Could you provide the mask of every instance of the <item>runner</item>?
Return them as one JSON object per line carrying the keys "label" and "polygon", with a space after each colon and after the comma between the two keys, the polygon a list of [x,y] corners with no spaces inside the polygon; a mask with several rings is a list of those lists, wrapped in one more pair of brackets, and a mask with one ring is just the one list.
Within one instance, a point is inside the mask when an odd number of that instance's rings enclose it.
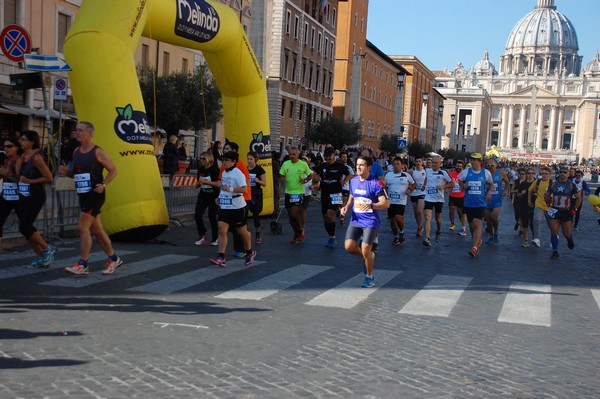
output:
{"label": "runner", "polygon": [[515,209],[516,209],[519,216],[519,223],[521,230],[520,229],[523,240],[521,247],[529,247],[529,243],[528,239],[529,235],[529,228],[531,228],[533,236],[535,230],[533,223],[533,206],[529,206],[528,201],[528,195],[529,189],[535,180],[535,170],[531,168],[526,169],[522,168],[518,171],[520,177],[515,187],[514,200]]}
{"label": "runner", "polygon": [[422,222],[423,218],[425,193],[424,191],[426,175],[422,158],[416,158],[414,162],[414,169],[412,172],[412,176],[417,185],[411,193],[411,202],[413,206],[415,220],[417,224],[417,229],[416,236],[421,238],[423,227]]}
{"label": "runner", "polygon": [[263,196],[262,187],[267,185],[267,179],[266,172],[259,164],[258,166],[259,157],[258,153],[252,151],[247,153],[248,169],[250,176],[250,186],[252,198],[248,206],[249,211],[251,211],[253,216],[255,231],[255,244],[262,244],[260,213],[263,211]]}
{"label": "runner", "polygon": [[[499,227],[499,218],[502,206],[503,199],[507,194],[510,187],[510,183],[506,173],[498,168],[498,160],[494,157],[488,158],[486,163],[494,181],[494,188],[492,192],[491,200],[487,201],[485,214],[487,223],[487,228],[489,235],[487,242],[487,244],[499,244],[499,239],[498,233]],[[502,182],[504,182],[504,188],[502,188]]]}
{"label": "runner", "polygon": [[235,229],[235,233],[239,235],[243,243],[245,250],[245,266],[249,267],[253,264],[257,251],[253,251],[251,245],[251,236],[247,228],[246,200],[242,194],[249,190],[246,177],[236,166],[239,156],[237,152],[230,151],[223,154],[222,159],[222,164],[225,168],[222,174],[219,187],[220,189],[218,200],[219,205],[218,220],[218,253],[217,257],[209,259],[210,262],[220,267],[226,267],[225,251],[227,247],[227,235],[230,228]]}
{"label": "runner", "polygon": [[[369,156],[373,160],[373,164],[369,176],[378,179],[383,188],[385,185],[385,176],[382,167],[374,156],[373,150],[369,148],[366,148],[361,151],[362,156]],[[376,236],[373,242],[372,250],[376,253],[378,252],[378,236]]]}
{"label": "runner", "polygon": [[[74,151],[72,165],[70,170],[63,164],[59,170],[63,174],[73,174],[81,210],[78,222],[78,229],[81,241],[81,247],[80,260],[72,266],[64,269],[67,273],[77,276],[87,276],[89,272],[88,262],[92,244],[91,231],[95,235],[98,242],[108,257],[102,275],[112,275],[123,262],[121,258],[117,256],[113,249],[111,240],[103,228],[101,217],[101,208],[106,198],[106,188],[116,177],[118,173],[117,169],[109,155],[101,148],[93,143],[95,129],[92,123],[83,121],[78,123],[76,136],[81,145]],[[103,169],[108,171],[107,175],[103,178]]]}
{"label": "runner", "polygon": [[423,242],[423,246],[431,246],[430,234],[431,232],[431,223],[433,210],[435,209],[436,229],[435,241],[439,241],[441,233],[442,219],[442,211],[444,200],[444,190],[451,187],[455,184],[446,171],[441,168],[442,159],[441,156],[434,156],[432,159],[432,167],[426,169],[425,190],[425,204],[424,208],[425,220],[425,238]]}
{"label": "runner", "polygon": [[462,171],[458,178],[461,185],[465,192],[463,209],[467,216],[472,237],[472,246],[468,253],[473,258],[477,257],[482,242],[481,238],[482,232],[482,221],[485,213],[486,203],[491,197],[494,184],[491,174],[487,169],[482,169],[482,155],[479,153],[471,153],[470,160],[471,167]]}
{"label": "runner", "polygon": [[[363,258],[364,262],[363,270],[365,277],[361,287],[367,288],[374,287],[375,283],[373,274],[375,254],[372,250],[372,244],[374,239],[378,234],[380,224],[379,215],[375,210],[383,210],[389,208],[389,202],[381,182],[377,179],[369,176],[373,161],[371,157],[360,155],[357,160],[356,165],[358,175],[350,180],[350,194],[348,202],[341,210],[341,215],[345,215],[351,205],[353,210],[350,224],[347,229],[345,240],[345,248],[349,253]],[[359,248],[358,241],[361,236],[364,238]]]}
{"label": "runner", "polygon": [[295,147],[290,147],[288,154],[290,159],[283,163],[279,171],[280,176],[285,186],[285,206],[287,210],[290,224],[294,233],[290,243],[297,244],[305,240],[304,229],[304,225],[301,213],[301,208],[303,204],[305,188],[304,184],[312,180],[312,172],[308,164],[304,161],[299,159],[299,150]]}
{"label": "runner", "polygon": [[[569,179],[577,186],[578,190],[587,196],[590,196],[591,191],[585,180],[583,180],[583,171],[579,170],[576,170],[572,179]],[[583,201],[576,209],[576,212],[573,225],[574,230],[578,231],[578,227]]]}
{"label": "runner", "polygon": [[[340,159],[341,163],[345,165],[348,169],[350,173],[351,178],[355,176],[354,166],[350,160],[347,152],[342,152],[340,155]],[[349,195],[349,179],[342,186],[342,206],[345,206],[347,203]],[[340,226],[344,226],[345,222],[345,217],[340,215],[339,220]]]}
{"label": "runner", "polygon": [[461,230],[458,234],[463,237],[467,235],[466,229],[467,219],[466,215],[463,211],[464,201],[464,191],[459,184],[458,177],[463,169],[463,161],[457,159],[454,170],[448,173],[454,182],[454,186],[450,189],[449,196],[449,217],[451,225],[449,229],[454,232],[455,228],[455,210],[459,217],[459,222],[461,226]]}
{"label": "runner", "polygon": [[545,220],[545,213],[551,208],[545,203],[544,196],[552,180],[550,178],[552,171],[549,167],[541,167],[540,172],[541,178],[536,180],[530,187],[528,190],[528,206],[534,207],[533,218],[534,224],[533,239],[530,243],[537,247],[541,246],[540,238],[542,222]]}
{"label": "runner", "polygon": [[335,234],[336,226],[336,215],[339,211],[343,203],[342,198],[342,186],[351,179],[352,175],[346,166],[334,159],[335,149],[331,147],[327,147],[324,153],[325,161],[316,167],[315,166],[313,179],[316,183],[320,181],[321,197],[321,211],[325,228],[329,236],[326,247],[333,249],[337,247],[337,242]]}
{"label": "runner", "polygon": [[576,214],[576,209],[582,204],[582,193],[573,182],[568,179],[569,170],[565,167],[559,168],[559,175],[558,180],[551,184],[544,197],[546,204],[551,207],[546,213],[546,219],[551,232],[551,241],[553,252],[550,259],[559,259],[560,257],[558,250],[558,234],[560,228],[564,236],[567,240],[567,247],[572,250],[575,246],[572,235],[571,228],[573,216]]}
{"label": "runner", "polygon": [[405,241],[404,226],[404,213],[408,198],[407,197],[416,186],[416,184],[410,174],[404,171],[403,163],[400,157],[395,157],[392,163],[393,170],[387,173],[385,177],[389,198],[390,206],[388,210],[388,217],[394,238],[392,244],[399,245]]}

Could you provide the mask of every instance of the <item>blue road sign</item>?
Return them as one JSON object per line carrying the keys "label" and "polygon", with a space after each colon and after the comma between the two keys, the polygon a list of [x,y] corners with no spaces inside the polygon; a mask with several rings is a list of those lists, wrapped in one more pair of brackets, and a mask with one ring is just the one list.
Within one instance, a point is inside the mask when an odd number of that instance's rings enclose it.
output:
{"label": "blue road sign", "polygon": [[49,56],[30,54],[26,54],[24,57],[24,61],[25,69],[29,70],[42,71],[70,71],[71,67],[67,64],[65,60],[56,56]]}
{"label": "blue road sign", "polygon": [[398,138],[398,145],[397,143],[398,149],[405,150],[407,147],[407,140],[403,138]]}

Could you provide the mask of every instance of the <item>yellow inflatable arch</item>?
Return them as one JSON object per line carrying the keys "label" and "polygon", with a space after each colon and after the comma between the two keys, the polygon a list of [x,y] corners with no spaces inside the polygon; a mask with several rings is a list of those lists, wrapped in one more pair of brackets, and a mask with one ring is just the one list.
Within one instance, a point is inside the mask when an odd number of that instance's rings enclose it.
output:
{"label": "yellow inflatable arch", "polygon": [[264,214],[273,212],[273,197],[270,134],[266,86],[263,74],[235,12],[225,5],[201,0],[84,0],[65,41],[65,58],[72,68],[69,76],[78,118],[92,122],[96,128],[95,142],[109,152],[119,170],[119,176],[107,189],[107,200],[103,208],[103,221],[107,232],[116,240],[141,241],[156,237],[168,227],[169,219],[157,162],[136,72],[134,56],[141,34],[156,40],[193,49],[201,50],[222,94],[226,138],[240,145],[240,158],[244,159],[249,150],[258,152],[261,158],[259,163],[266,171],[269,184],[264,191]]}

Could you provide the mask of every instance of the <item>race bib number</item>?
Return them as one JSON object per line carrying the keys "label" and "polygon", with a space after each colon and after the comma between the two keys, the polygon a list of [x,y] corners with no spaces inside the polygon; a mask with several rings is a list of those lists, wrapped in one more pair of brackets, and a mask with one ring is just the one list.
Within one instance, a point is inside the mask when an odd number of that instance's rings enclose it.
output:
{"label": "race bib number", "polygon": [[[363,197],[355,197],[354,200],[354,204],[353,211],[356,213],[373,213],[373,211],[372,206],[371,208],[372,203],[371,199]],[[363,208],[360,206],[364,204],[369,205],[369,208],[365,210],[361,209]]]}
{"label": "race bib number", "polygon": [[553,219],[554,219],[556,214],[558,211],[557,209],[551,208],[551,209],[547,211],[548,216]]}
{"label": "race bib number", "polygon": [[438,194],[438,189],[436,188],[427,188],[427,194],[430,195],[434,195]]}
{"label": "race bib number", "polygon": [[256,174],[249,174],[250,176],[250,186],[256,186],[256,180],[255,182],[256,176]]}
{"label": "race bib number", "polygon": [[[212,186],[207,184],[204,184],[200,187],[203,189],[210,189],[214,188]],[[202,178],[207,181],[211,181],[211,180],[210,176],[205,176],[207,177]]]}
{"label": "race bib number", "polygon": [[92,190],[91,183],[91,177],[90,173],[84,173],[80,174],[76,174],[74,175],[74,179],[76,191],[79,194],[84,194],[89,192]]}
{"label": "race bib number", "polygon": [[452,189],[452,192],[456,193],[461,192],[462,189],[461,189],[460,185],[456,184],[455,184]]}
{"label": "race bib number", "polygon": [[400,193],[390,192],[389,194],[390,202],[395,204],[399,204],[400,203],[402,198]]}
{"label": "race bib number", "polygon": [[219,206],[223,209],[229,209],[233,208],[233,204],[232,200],[234,200],[230,197],[219,197]]}
{"label": "race bib number", "polygon": [[29,183],[25,183],[19,182],[18,185],[18,190],[19,194],[25,197],[29,197],[30,195],[30,185]]}
{"label": "race bib number", "polygon": [[302,200],[303,194],[291,194],[289,195],[290,201],[290,203],[294,204],[298,204],[302,202]]}
{"label": "race bib number", "polygon": [[3,187],[3,191],[2,195],[5,201],[18,201],[19,197],[18,196],[18,186],[16,183],[8,182],[4,182],[2,186]]}
{"label": "race bib number", "polygon": [[330,194],[331,204],[334,205],[342,205],[342,194],[340,193],[336,193],[334,194]]}

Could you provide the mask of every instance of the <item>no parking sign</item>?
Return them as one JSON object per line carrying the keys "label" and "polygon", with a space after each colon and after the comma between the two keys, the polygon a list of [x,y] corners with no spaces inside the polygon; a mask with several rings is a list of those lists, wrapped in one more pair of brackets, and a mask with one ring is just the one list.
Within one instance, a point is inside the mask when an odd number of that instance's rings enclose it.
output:
{"label": "no parking sign", "polygon": [[5,27],[0,34],[0,48],[6,57],[15,62],[22,62],[25,54],[31,53],[31,41],[28,32],[21,26],[12,24]]}
{"label": "no parking sign", "polygon": [[54,82],[54,98],[55,100],[59,100],[66,101],[67,99],[67,88],[68,84],[67,79],[63,78],[56,78]]}

